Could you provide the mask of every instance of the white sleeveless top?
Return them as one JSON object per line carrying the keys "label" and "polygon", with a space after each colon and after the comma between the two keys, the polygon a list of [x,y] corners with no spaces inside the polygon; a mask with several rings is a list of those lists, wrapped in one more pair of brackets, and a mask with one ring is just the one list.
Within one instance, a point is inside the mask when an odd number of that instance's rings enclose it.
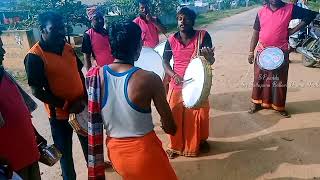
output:
{"label": "white sleeveless top", "polygon": [[140,108],[129,100],[127,89],[129,80],[134,73],[140,68],[136,67],[133,67],[129,70],[125,72],[119,73],[114,71],[106,65],[103,67],[104,85],[104,91],[105,91],[102,103],[102,116],[106,130],[107,136],[117,138],[136,137],[140,137],[152,131],[154,127],[152,120],[151,109],[144,109]]}

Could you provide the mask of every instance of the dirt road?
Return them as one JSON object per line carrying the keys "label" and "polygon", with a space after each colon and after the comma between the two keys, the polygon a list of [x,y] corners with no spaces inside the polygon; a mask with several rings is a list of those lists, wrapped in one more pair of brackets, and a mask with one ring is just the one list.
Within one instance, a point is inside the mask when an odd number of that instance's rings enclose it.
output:
{"label": "dirt road", "polygon": [[[263,179],[320,179],[320,142],[318,138],[320,138],[320,68],[304,68],[300,62],[301,56],[294,54],[290,59],[294,62],[290,65],[288,94],[287,101],[287,109],[293,116],[289,119],[284,119],[273,111],[264,110],[254,115],[250,115],[246,112],[250,104],[249,101],[251,93],[251,82],[253,78],[253,68],[246,61],[252,26],[257,10],[253,9],[247,12],[224,19],[206,27],[212,36],[216,49],[216,62],[213,67],[214,79],[210,97],[211,110],[210,115],[210,138],[211,152],[196,158],[188,158],[180,157],[171,161],[180,180],[240,180]],[[87,170],[78,140],[75,135],[74,142],[74,158],[78,179],[86,179]],[[42,134],[51,139],[49,124],[43,109],[39,109],[34,115],[34,123]],[[41,165],[42,177],[46,180],[62,179],[60,175],[59,165],[48,167]],[[159,127],[159,116],[154,112],[156,126],[156,131],[166,147],[168,140]],[[121,179],[114,171],[106,171],[107,177],[111,180]]]}

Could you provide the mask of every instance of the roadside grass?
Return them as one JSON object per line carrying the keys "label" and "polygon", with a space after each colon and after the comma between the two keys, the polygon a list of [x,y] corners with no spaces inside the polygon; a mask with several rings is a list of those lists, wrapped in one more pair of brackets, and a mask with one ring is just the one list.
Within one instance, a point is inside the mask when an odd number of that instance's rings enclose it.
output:
{"label": "roadside grass", "polygon": [[[232,9],[217,11],[212,11],[202,14],[198,15],[196,21],[196,27],[200,27],[214,22],[221,19],[235,15],[249,10],[255,8],[259,6],[257,5],[252,5],[254,6],[235,8],[237,9]],[[177,30],[177,25],[175,24],[168,26],[168,32],[172,32]]]}

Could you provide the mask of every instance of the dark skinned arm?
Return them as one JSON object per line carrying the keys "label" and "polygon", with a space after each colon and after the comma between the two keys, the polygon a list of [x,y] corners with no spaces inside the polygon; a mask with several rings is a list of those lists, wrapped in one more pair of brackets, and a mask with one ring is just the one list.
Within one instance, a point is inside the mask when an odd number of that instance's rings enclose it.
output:
{"label": "dark skinned arm", "polygon": [[149,82],[152,82],[152,91],[154,92],[153,97],[154,104],[161,118],[161,122],[163,130],[168,134],[173,135],[175,135],[176,131],[176,125],[173,119],[172,113],[166,98],[165,90],[161,80],[160,77],[155,74],[153,74],[152,81]]}
{"label": "dark skinned arm", "polygon": [[177,84],[181,84],[181,83],[183,80],[183,78],[179,76],[179,75],[174,72],[170,65],[170,61],[172,57],[173,54],[172,53],[171,47],[168,41],[167,41],[165,45],[163,56],[163,66],[166,73],[169,77],[173,78],[174,82]]}
{"label": "dark skinned arm", "polygon": [[248,60],[249,63],[252,64],[254,60],[254,52],[256,47],[258,43],[259,37],[259,31],[255,30],[253,30],[253,32],[250,44],[250,48]]}
{"label": "dark skinned arm", "polygon": [[167,32],[167,30],[164,26],[157,17],[153,22],[154,22],[154,24],[160,32],[164,34],[164,36]]}
{"label": "dark skinned arm", "polygon": [[87,72],[92,66],[91,58],[92,56],[92,49],[90,37],[86,32],[83,35],[83,39],[81,52],[82,52],[84,56],[84,61]]}
{"label": "dark skinned arm", "polygon": [[318,13],[307,9],[301,8],[303,7],[299,7],[295,5],[294,4],[292,15],[292,19],[301,19],[302,21],[295,27],[289,30],[289,35],[291,35],[299,31],[303,28],[310,24],[316,17],[318,14]]}

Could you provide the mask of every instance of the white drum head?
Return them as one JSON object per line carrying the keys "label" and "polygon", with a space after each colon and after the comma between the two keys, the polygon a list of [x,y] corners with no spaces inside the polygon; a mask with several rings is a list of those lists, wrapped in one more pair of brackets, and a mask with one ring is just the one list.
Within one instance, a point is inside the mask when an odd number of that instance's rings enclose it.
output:
{"label": "white drum head", "polygon": [[205,74],[203,64],[200,58],[196,58],[191,61],[187,68],[185,72],[182,93],[183,100],[186,107],[191,107],[195,105],[199,100],[201,96],[203,88],[204,88]]}
{"label": "white drum head", "polygon": [[[167,41],[165,41],[157,45],[154,49],[158,54],[159,52],[159,54],[162,58],[163,60],[163,55],[165,47],[165,45]],[[174,64],[173,58],[173,56],[170,61],[170,65],[173,69],[173,62]]]}
{"label": "white drum head", "polygon": [[259,54],[257,63],[261,70],[274,70],[280,68],[280,67],[284,62],[284,55],[283,51],[279,48],[275,47],[267,47],[269,48],[265,48],[262,52],[261,50],[260,54]]}
{"label": "white drum head", "polygon": [[135,62],[135,66],[145,70],[154,72],[155,73],[160,76],[161,79],[163,79],[165,74],[164,69],[162,65],[162,59],[160,55],[154,50],[151,48],[143,47],[141,51],[139,59]]}

